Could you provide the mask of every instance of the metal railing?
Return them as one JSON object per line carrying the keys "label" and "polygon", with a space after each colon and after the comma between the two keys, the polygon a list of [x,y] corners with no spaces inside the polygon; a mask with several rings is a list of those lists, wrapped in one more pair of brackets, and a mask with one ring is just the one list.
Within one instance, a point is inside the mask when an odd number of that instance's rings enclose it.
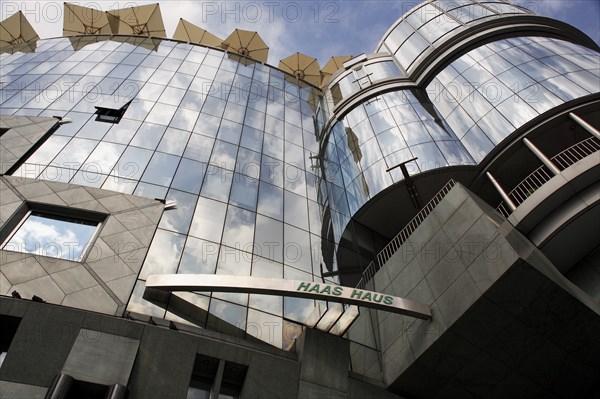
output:
{"label": "metal railing", "polygon": [[[600,141],[594,137],[590,137],[569,147],[558,154],[551,158],[551,161],[562,171],[584,158],[600,150]],[[524,202],[527,198],[554,176],[546,166],[542,165],[520,182],[508,195],[517,207]],[[513,212],[502,201],[496,209],[504,216],[507,217]]]}
{"label": "metal railing", "polygon": [[363,272],[362,276],[355,288],[364,289],[366,285],[374,276],[377,272],[391,257],[406,241],[410,236],[446,195],[455,185],[455,181],[451,178],[438,192],[413,218],[376,256],[375,260],[372,261]]}
{"label": "metal railing", "polygon": [[553,163],[559,167],[562,171],[582,159],[600,150],[600,141],[594,137],[590,137],[566,149],[552,158]]}

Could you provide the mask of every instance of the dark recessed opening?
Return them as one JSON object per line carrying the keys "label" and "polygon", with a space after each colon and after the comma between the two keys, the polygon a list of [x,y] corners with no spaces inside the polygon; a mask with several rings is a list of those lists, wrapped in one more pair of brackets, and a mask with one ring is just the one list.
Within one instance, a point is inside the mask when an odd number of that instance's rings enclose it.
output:
{"label": "dark recessed opening", "polygon": [[99,107],[101,106],[96,106],[96,114],[97,116],[95,120],[98,121],[108,123],[118,124],[125,113],[127,109],[131,102],[131,100],[118,109]]}
{"label": "dark recessed opening", "polygon": [[0,325],[2,326],[0,329],[0,367],[3,362],[18,328],[21,320],[21,318],[17,317],[4,315],[0,315]]}

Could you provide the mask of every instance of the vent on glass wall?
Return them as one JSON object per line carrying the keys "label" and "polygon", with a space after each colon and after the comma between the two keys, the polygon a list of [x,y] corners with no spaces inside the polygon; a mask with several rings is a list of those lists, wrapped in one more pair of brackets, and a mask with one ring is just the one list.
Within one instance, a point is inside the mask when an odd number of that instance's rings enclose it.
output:
{"label": "vent on glass wall", "polygon": [[125,113],[132,100],[130,98],[115,96],[107,96],[101,100],[98,105],[95,106],[96,110],[95,114],[97,115],[96,120],[97,121],[109,123],[118,124]]}

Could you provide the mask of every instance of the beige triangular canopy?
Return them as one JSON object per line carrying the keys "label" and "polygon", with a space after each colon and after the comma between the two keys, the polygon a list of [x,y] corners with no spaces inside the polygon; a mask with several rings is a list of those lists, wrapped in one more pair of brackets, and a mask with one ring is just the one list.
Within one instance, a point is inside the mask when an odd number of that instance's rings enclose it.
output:
{"label": "beige triangular canopy", "polygon": [[88,35],[84,36],[70,36],[69,39],[74,50],[76,51],[81,49],[90,44],[95,43],[102,41],[109,40],[111,37],[111,35]]}
{"label": "beige triangular canopy", "polygon": [[334,56],[330,58],[330,59],[321,70],[322,76],[322,81],[321,85],[323,86],[327,85],[332,75],[336,73],[338,70],[343,68],[343,63],[353,58],[350,56]]}
{"label": "beige triangular canopy", "polygon": [[39,37],[22,12],[19,11],[10,17],[0,22],[0,48],[2,48],[2,52],[8,52],[12,53],[17,52],[25,52],[34,51],[36,47],[36,41]]}
{"label": "beige triangular canopy", "polygon": [[64,11],[63,34],[65,36],[72,36],[86,34],[110,34],[111,30],[106,13],[100,10],[84,7],[68,3],[64,3]]}
{"label": "beige triangular canopy", "polygon": [[173,39],[180,40],[192,43],[201,44],[214,47],[220,47],[223,40],[207,31],[181,18],[176,28]]}
{"label": "beige triangular canopy", "polygon": [[163,22],[159,3],[141,6],[108,11],[106,13],[111,30],[113,34],[128,34],[161,37],[166,37],[165,27]]}
{"label": "beige triangular canopy", "polygon": [[317,59],[298,52],[290,56],[281,60],[278,67],[282,70],[291,74],[316,86],[320,86],[321,82],[321,71]]}
{"label": "beige triangular canopy", "polygon": [[246,56],[261,62],[267,62],[269,48],[257,32],[238,29],[235,29],[223,42],[221,47],[231,52],[234,52],[240,55]]}

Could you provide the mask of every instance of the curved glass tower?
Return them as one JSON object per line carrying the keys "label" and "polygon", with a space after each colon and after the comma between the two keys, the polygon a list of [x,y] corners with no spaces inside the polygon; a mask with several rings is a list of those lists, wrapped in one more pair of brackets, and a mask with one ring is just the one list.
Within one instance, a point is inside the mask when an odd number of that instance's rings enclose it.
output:
{"label": "curved glass tower", "polygon": [[[48,39],[11,35],[1,56],[0,117],[1,172],[0,237],[2,307],[0,313],[16,341],[25,342],[24,326],[43,319],[34,306],[67,319],[75,309],[85,314],[57,356],[65,365],[39,365],[40,384],[24,376],[19,358],[31,356],[26,346],[2,348],[3,376],[15,392],[27,392],[90,389],[81,382],[128,389],[133,397],[179,392],[173,397],[217,397],[254,397],[273,383],[272,397],[323,397],[335,393],[349,397],[435,397],[449,391],[461,397],[507,392],[513,380],[528,382],[542,394],[561,396],[560,389],[497,348],[513,348],[511,339],[499,343],[498,331],[516,342],[534,342],[533,364],[554,355],[586,374],[579,393],[590,393],[600,366],[581,349],[599,350],[592,333],[600,326],[599,269],[597,171],[600,146],[600,55],[598,45],[575,28],[502,1],[425,1],[408,11],[383,36],[373,52],[347,59],[335,72],[320,70],[319,83],[307,77],[310,64],[270,66],[246,47],[240,48],[182,20],[189,38],[166,39],[158,7],[152,9],[145,24],[134,25],[122,10],[99,15],[82,31],[65,29],[65,37]],[[153,292],[145,286],[151,276],[180,274],[260,278],[338,285],[392,295],[423,304],[431,310],[430,321],[301,295],[267,295],[239,287],[225,292],[192,290]],[[119,372],[102,374],[89,365],[113,362],[109,341],[86,339],[92,330],[113,335],[122,357]],[[559,319],[584,331],[581,345],[571,349],[562,333],[537,328]],[[194,347],[178,378],[159,368],[144,376],[150,365],[187,356],[187,345]],[[172,336],[160,338],[154,331],[171,329]],[[21,32],[28,32],[23,15],[18,15]],[[563,380],[572,385],[577,378],[569,374]],[[477,370],[509,370],[495,374]],[[287,375],[295,382],[284,388]]]}

